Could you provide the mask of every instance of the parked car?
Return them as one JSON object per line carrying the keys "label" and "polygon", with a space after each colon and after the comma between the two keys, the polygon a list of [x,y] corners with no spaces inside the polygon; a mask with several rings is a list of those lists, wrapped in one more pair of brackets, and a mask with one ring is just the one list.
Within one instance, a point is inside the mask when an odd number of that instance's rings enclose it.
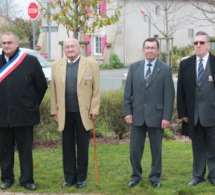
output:
{"label": "parked car", "polygon": [[[42,67],[42,69],[45,75],[47,82],[48,84],[51,80],[51,64],[41,55],[36,51],[26,48],[19,48],[26,53],[34,56],[37,57],[37,58],[39,61]],[[0,48],[0,55],[2,52],[2,48]]]}

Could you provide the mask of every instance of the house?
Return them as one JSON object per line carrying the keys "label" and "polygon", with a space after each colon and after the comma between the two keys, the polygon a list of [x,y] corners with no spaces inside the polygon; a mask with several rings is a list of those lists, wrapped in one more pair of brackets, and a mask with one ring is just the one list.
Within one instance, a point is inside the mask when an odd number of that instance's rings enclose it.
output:
{"label": "house", "polygon": [[[166,6],[166,0],[110,0],[110,4],[107,3],[100,7],[100,11],[109,15],[113,13],[115,9],[120,9],[121,14],[120,21],[110,26],[105,27],[96,31],[91,37],[87,35],[80,36],[80,40],[84,40],[89,41],[87,55],[99,61],[99,63],[108,63],[109,56],[113,53],[117,54],[121,60],[126,65],[128,65],[143,58],[142,49],[144,40],[149,37],[155,37],[159,39],[162,51],[167,51],[167,39],[171,40],[168,43],[170,48],[176,45],[180,47],[186,46],[192,44],[194,35],[197,31],[202,30],[207,32],[210,36],[214,36],[214,30],[212,24],[207,21],[201,11],[197,9],[187,1],[181,0],[170,0]],[[65,40],[68,36],[72,37],[72,32],[67,32],[66,28],[59,24],[58,32],[53,32],[51,35],[51,58],[54,60],[62,56],[62,46],[58,42]],[[38,42],[42,49],[47,52],[47,33],[41,33]],[[207,1],[198,1],[204,8],[208,7]],[[169,8],[169,9],[166,12],[162,10]],[[43,25],[45,25],[46,21],[44,18]],[[52,22],[52,25],[56,26],[56,23]],[[168,34],[167,38],[164,37]]]}

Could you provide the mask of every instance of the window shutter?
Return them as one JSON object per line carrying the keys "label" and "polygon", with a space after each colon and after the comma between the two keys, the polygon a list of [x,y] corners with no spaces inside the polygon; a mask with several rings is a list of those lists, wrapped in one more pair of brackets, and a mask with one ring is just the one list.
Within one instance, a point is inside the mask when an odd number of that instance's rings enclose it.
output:
{"label": "window shutter", "polygon": [[106,39],[107,39],[107,35],[105,35],[105,36],[101,38],[102,46],[102,55],[103,55],[105,47]]}
{"label": "window shutter", "polygon": [[91,56],[91,39],[87,34],[85,37],[85,41],[89,41],[89,44],[87,46],[87,55],[90,56]]}
{"label": "window shutter", "polygon": [[101,7],[101,13],[105,13],[104,17],[105,16],[106,18],[106,0],[101,0],[101,5],[100,3]]}

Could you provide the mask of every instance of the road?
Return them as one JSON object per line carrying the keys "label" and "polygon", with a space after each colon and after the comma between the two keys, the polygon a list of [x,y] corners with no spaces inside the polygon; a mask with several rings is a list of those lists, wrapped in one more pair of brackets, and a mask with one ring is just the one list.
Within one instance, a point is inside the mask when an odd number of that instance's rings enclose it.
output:
{"label": "road", "polygon": [[[128,68],[123,68],[125,69],[106,70],[101,70],[100,72],[100,76],[101,90],[106,91],[113,89],[118,89],[122,87],[123,79],[127,78],[122,75],[128,72]],[[176,93],[177,83],[177,79],[174,74],[174,79],[173,77],[175,91]]]}
{"label": "road", "polygon": [[128,68],[123,69],[107,70],[101,70],[100,73],[100,78],[101,90],[106,91],[113,89],[118,89],[122,87],[123,74],[127,73],[128,72]]}

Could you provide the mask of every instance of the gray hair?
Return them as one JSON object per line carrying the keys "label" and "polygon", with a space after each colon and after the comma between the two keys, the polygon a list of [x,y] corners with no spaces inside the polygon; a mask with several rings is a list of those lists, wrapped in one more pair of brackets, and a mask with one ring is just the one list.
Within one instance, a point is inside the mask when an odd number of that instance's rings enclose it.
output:
{"label": "gray hair", "polygon": [[1,36],[3,37],[5,35],[13,35],[18,43],[19,39],[19,38],[17,34],[13,32],[9,31],[7,32],[6,32]]}
{"label": "gray hair", "polygon": [[202,31],[198,31],[195,36],[199,36],[202,35],[206,36],[207,41],[210,42],[210,38],[208,34],[207,33]]}

